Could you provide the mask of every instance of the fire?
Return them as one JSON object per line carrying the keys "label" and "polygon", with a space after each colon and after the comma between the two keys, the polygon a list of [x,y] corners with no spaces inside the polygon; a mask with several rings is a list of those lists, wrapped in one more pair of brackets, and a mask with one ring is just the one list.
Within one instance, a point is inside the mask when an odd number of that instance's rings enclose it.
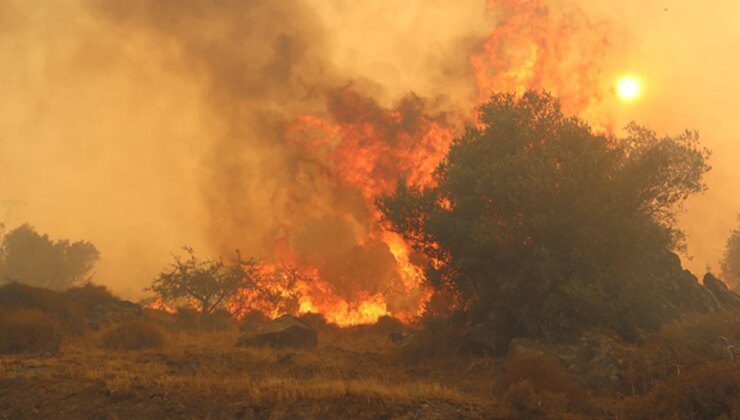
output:
{"label": "fire", "polygon": [[[441,112],[425,99],[412,94],[405,96],[393,107],[383,107],[372,98],[350,88],[332,90],[326,93],[326,111],[313,115],[300,115],[285,126],[285,137],[294,148],[302,169],[299,183],[286,201],[291,208],[291,218],[282,225],[274,246],[274,261],[290,261],[290,271],[275,265],[265,265],[265,283],[258,287],[262,292],[244,291],[240,304],[232,307],[232,312],[239,313],[246,308],[257,309],[273,317],[287,312],[296,314],[319,313],[330,322],[343,326],[374,322],[387,314],[409,322],[421,315],[432,294],[425,281],[424,266],[435,263],[415,254],[401,236],[384,228],[374,201],[380,197],[393,192],[399,178],[416,187],[433,186],[435,169],[445,156],[452,141],[464,124],[477,124],[476,117],[459,118],[470,114],[494,92],[521,92],[531,89],[545,89],[560,97],[567,112],[589,113],[601,96],[599,65],[608,43],[602,22],[593,22],[576,12],[552,11],[544,0],[489,0],[489,11],[497,17],[498,22],[479,50],[469,58],[479,94],[468,103],[456,104]],[[443,199],[443,208],[452,211],[454,204]],[[321,193],[313,194],[304,190],[315,188]]]}
{"label": "fire", "polygon": [[527,90],[546,90],[559,97],[565,110],[570,113],[587,113],[593,110],[602,96],[603,89],[599,74],[609,44],[607,34],[608,25],[604,22],[593,21],[577,10],[552,10],[546,0],[489,0],[488,9],[500,20],[484,44],[482,50],[470,58],[480,95],[477,102],[485,101],[493,92],[509,92],[522,93]]}
{"label": "fire", "polygon": [[168,313],[173,314],[177,312],[176,309],[175,309],[168,305],[160,298],[159,298],[154,301],[148,305],[148,308],[156,310],[164,311]]}

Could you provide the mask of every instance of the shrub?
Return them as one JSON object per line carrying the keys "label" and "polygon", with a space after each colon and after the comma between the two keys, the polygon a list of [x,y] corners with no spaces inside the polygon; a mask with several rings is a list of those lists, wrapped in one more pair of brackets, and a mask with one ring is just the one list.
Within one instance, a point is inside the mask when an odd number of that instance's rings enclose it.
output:
{"label": "shrub", "polygon": [[120,301],[120,299],[114,295],[104,286],[95,284],[88,282],[83,285],[70,288],[63,292],[63,296],[70,301],[83,307],[88,309],[96,305]]}
{"label": "shrub", "polygon": [[199,326],[201,318],[201,313],[197,310],[190,307],[177,307],[174,315],[175,317],[177,327],[181,329],[197,329]]}
{"label": "shrub", "polygon": [[50,290],[13,282],[0,287],[0,308],[4,308],[13,310],[28,309],[38,310],[58,319],[66,328],[67,331],[75,334],[81,334],[85,328],[84,310],[78,305],[68,300],[64,294]]}
{"label": "shrub", "polygon": [[649,394],[628,400],[626,407],[625,418],[643,419],[664,418],[740,418],[740,362],[733,362],[707,365],[691,372],[678,375],[672,379],[654,388]]}
{"label": "shrub", "polygon": [[627,392],[634,394],[642,394],[648,392],[656,383],[704,366],[714,363],[734,360],[740,357],[740,317],[736,314],[729,313],[718,315],[700,315],[687,318],[664,327],[659,334],[627,357],[627,370],[623,373]]}
{"label": "shrub", "polygon": [[0,312],[0,353],[6,354],[21,353],[56,353],[61,345],[62,337],[62,328],[58,321],[51,316],[38,310],[20,309],[22,310],[7,310]]}
{"label": "shrub", "polygon": [[516,417],[560,416],[564,413],[588,413],[592,408],[589,396],[585,388],[577,378],[564,369],[556,358],[542,353],[532,352],[519,352],[507,357],[503,374],[499,383],[503,390],[504,402]]}
{"label": "shrub", "polygon": [[458,329],[450,326],[444,319],[427,319],[422,330],[408,333],[400,340],[397,355],[401,361],[408,363],[422,361],[427,359],[456,357],[458,355],[463,338]]}
{"label": "shrub", "polygon": [[405,325],[398,319],[392,316],[385,315],[380,317],[371,327],[372,330],[380,334],[387,335],[393,333],[401,333],[407,329]]}
{"label": "shrub", "polygon": [[163,347],[165,342],[165,338],[161,330],[156,326],[149,322],[141,320],[135,320],[121,323],[111,328],[103,335],[102,342],[102,346],[107,349],[116,350],[133,350],[154,349]]}
{"label": "shrub", "polygon": [[209,331],[222,331],[227,330],[235,326],[236,324],[235,320],[231,313],[223,309],[217,309],[201,319],[200,327]]}

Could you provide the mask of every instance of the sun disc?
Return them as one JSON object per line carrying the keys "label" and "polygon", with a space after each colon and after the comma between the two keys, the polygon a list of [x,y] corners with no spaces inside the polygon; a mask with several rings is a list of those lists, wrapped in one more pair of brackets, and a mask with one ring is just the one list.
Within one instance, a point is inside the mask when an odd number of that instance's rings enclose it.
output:
{"label": "sun disc", "polygon": [[633,101],[639,97],[642,89],[640,81],[636,78],[631,76],[625,76],[618,80],[616,86],[616,92],[618,96],[622,101],[629,102]]}

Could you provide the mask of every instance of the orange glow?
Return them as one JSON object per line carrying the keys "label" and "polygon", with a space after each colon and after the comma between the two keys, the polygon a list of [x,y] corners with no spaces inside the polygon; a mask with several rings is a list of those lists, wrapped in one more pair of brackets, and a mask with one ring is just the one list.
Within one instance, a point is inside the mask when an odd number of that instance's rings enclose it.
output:
{"label": "orange glow", "polygon": [[618,80],[615,87],[617,96],[619,97],[619,99],[625,102],[631,102],[637,99],[641,96],[642,90],[642,85],[641,81],[637,78],[633,76],[624,76]]}

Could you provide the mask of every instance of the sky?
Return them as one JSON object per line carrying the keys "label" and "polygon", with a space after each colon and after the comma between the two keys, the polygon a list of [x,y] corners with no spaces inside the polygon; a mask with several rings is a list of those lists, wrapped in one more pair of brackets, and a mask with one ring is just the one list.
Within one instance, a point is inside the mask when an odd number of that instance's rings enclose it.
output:
{"label": "sky", "polygon": [[[4,0],[0,7],[0,199],[22,202],[12,208],[0,206],[0,216],[9,229],[25,221],[53,237],[91,240],[102,253],[94,278],[126,297],[136,297],[181,246],[189,245],[213,254],[237,246],[258,257],[270,256],[262,240],[287,225],[279,221],[293,216],[275,207],[291,196],[283,191],[293,178],[289,171],[299,160],[293,148],[278,141],[281,124],[301,114],[321,112],[323,105],[315,90],[351,85],[384,106],[391,106],[411,92],[427,99],[428,108],[460,111],[476,94],[477,88],[469,57],[478,52],[491,32],[506,19],[483,1],[411,0],[406,2],[318,0],[274,2],[121,1],[97,2],[78,0],[47,2]],[[727,237],[740,211],[740,118],[736,117],[740,88],[740,2],[730,0],[700,1],[504,1],[511,9],[542,13],[542,7],[562,22],[590,22],[594,28],[572,30],[579,42],[565,44],[568,64],[587,72],[602,95],[586,116],[618,128],[633,120],[663,134],[677,134],[686,129],[699,130],[703,144],[712,151],[706,192],[689,200],[679,222],[687,235],[686,266],[699,276],[709,267],[716,269]],[[610,90],[623,74],[634,74],[642,83],[642,96],[632,103],[620,102]],[[607,40],[596,55],[578,49],[593,37]]]}

